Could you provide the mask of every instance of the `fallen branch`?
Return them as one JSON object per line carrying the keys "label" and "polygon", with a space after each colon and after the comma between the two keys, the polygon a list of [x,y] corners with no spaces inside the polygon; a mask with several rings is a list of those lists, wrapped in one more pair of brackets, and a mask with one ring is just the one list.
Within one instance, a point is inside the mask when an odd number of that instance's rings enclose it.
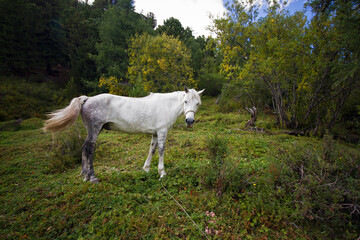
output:
{"label": "fallen branch", "polygon": [[230,129],[233,131],[239,131],[250,132],[265,133],[273,135],[283,134],[287,134],[295,136],[305,136],[306,134],[306,132],[302,130],[298,130],[282,131],[278,131],[276,132],[267,130],[267,129],[256,127],[249,127],[251,128],[237,129]]}

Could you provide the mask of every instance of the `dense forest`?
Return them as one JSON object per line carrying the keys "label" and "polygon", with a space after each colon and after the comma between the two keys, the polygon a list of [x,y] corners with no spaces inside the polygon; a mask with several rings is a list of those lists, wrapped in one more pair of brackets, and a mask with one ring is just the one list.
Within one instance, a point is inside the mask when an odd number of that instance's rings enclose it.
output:
{"label": "dense forest", "polygon": [[50,76],[57,76],[64,72],[66,78],[62,79],[65,83],[72,79],[78,93],[88,94],[101,91],[97,87],[100,77],[115,77],[121,79],[121,84],[127,85],[129,81],[127,74],[129,62],[128,50],[131,39],[137,35],[146,33],[152,36],[165,34],[178,39],[184,46],[191,56],[187,64],[192,68],[187,71],[193,76],[198,77],[206,54],[205,49],[207,40],[204,36],[195,38],[189,28],[185,29],[177,19],[171,18],[165,21],[164,25],[159,26],[155,29],[157,25],[155,16],[151,13],[144,15],[134,12],[134,2],[129,0],[118,1],[96,0],[92,5],[79,1],[70,0],[36,1],[18,0],[20,1],[1,1],[2,17],[1,24],[3,30],[1,34],[1,73],[6,74],[14,74],[23,76],[30,81],[33,75],[40,72]]}
{"label": "dense forest", "polygon": [[269,109],[277,115],[277,123],[280,128],[297,129],[312,135],[323,135],[328,129],[336,132],[351,141],[357,141],[360,127],[359,70],[360,22],[359,1],[343,1],[311,0],[305,4],[315,15],[309,20],[302,11],[291,14],[279,3],[270,4],[265,14],[259,14],[259,6],[246,7],[237,1],[229,1],[226,15],[214,19],[211,28],[214,37],[194,36],[191,29],[183,26],[178,19],[170,18],[159,26],[153,13],[141,14],[135,12],[134,0],[95,0],[93,4],[75,0],[17,0],[11,1],[1,0],[0,65],[1,78],[0,101],[3,107],[0,112],[0,120],[7,120],[40,116],[57,106],[64,104],[73,97],[82,94],[92,95],[104,92],[132,96],[143,96],[151,92],[165,92],[179,90],[186,86],[206,89],[206,95],[217,96],[221,111],[232,111],[254,106],[259,110]]}

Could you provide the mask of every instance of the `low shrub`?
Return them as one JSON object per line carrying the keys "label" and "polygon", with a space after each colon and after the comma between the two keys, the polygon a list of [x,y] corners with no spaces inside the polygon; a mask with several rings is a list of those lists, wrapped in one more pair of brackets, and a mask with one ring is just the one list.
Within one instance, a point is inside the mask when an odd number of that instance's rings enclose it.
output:
{"label": "low shrub", "polygon": [[84,127],[80,123],[76,123],[70,130],[63,133],[53,139],[52,148],[50,151],[54,154],[50,157],[49,164],[49,171],[53,173],[58,172],[63,172],[70,168],[72,168],[81,163],[82,153],[82,146],[85,140],[85,134]]}
{"label": "low shrub", "polygon": [[216,135],[207,139],[207,146],[209,154],[209,163],[207,169],[205,170],[207,173],[205,176],[205,184],[210,187],[215,188],[218,195],[220,195],[224,192],[227,168],[226,164],[227,166],[226,158],[228,150],[227,147],[227,142],[224,138],[220,138]]}
{"label": "low shrub", "polygon": [[64,105],[69,103],[69,99],[73,97],[75,93],[73,83],[71,80],[65,89],[60,89],[55,84],[50,81],[40,83],[27,81],[21,78],[13,77],[6,77],[2,76],[0,79],[0,105],[2,106],[0,110],[0,121],[15,120],[20,118],[24,119],[36,117],[36,118],[43,117],[47,113],[52,111],[60,105]]}
{"label": "low shrub", "polygon": [[[207,139],[209,162],[201,173],[203,177],[203,183],[206,187],[214,190],[224,206],[229,209],[238,209],[229,215],[244,229],[237,233],[241,237],[257,236],[262,230],[266,236],[278,239],[289,239],[306,233],[315,239],[341,238],[348,239],[355,239],[360,231],[360,174],[360,157],[357,151],[351,148],[347,149],[342,145],[334,141],[331,135],[326,134],[321,142],[315,141],[298,141],[293,138],[264,154],[256,153],[258,159],[252,159],[248,151],[236,161],[232,159],[233,153],[229,153],[229,139],[224,136],[220,137],[216,135]],[[250,147],[249,141],[246,146]]]}
{"label": "low shrub", "polygon": [[244,178],[246,177],[241,167],[239,167],[239,161],[235,162],[228,157],[229,151],[228,145],[228,141],[226,138],[215,135],[215,136],[207,138],[207,147],[209,155],[209,161],[204,169],[203,178],[203,183],[208,187],[215,190],[217,196],[222,196],[223,193],[227,191],[231,191],[235,192],[238,191],[240,185],[244,185]]}
{"label": "low shrub", "polygon": [[312,232],[312,235],[322,238],[331,238],[335,237],[349,239],[355,239],[360,229],[360,190],[358,186],[360,186],[360,156],[355,152],[351,152],[350,149],[343,149],[333,141],[332,136],[328,134],[323,137],[322,145],[305,145],[296,142],[288,149],[279,149],[269,167],[268,172],[263,176],[267,179],[268,191],[273,189],[271,198],[275,199],[279,202],[288,217],[288,222],[297,226],[301,226],[308,231]]}

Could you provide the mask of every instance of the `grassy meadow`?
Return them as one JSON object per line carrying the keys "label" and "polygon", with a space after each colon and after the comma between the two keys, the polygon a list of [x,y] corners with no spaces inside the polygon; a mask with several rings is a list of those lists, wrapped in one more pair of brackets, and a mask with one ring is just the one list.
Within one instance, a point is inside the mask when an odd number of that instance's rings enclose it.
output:
{"label": "grassy meadow", "polygon": [[[24,120],[19,127],[11,127],[11,122],[0,122],[0,239],[357,239],[360,235],[360,146],[337,141],[329,133],[322,138],[293,136],[284,133],[275,127],[275,116],[260,113],[256,125],[267,130],[263,133],[243,131],[250,116],[245,112],[220,113],[214,98],[205,98],[196,116],[197,121],[192,129],[186,129],[184,122],[184,117],[180,117],[168,135],[165,156],[165,169],[168,175],[160,183],[157,171],[158,158],[155,154],[149,174],[143,171],[142,167],[147,156],[151,139],[150,135],[133,135],[103,130],[98,139],[94,161],[94,167],[100,184],[89,184],[79,175],[81,168],[80,150],[85,131],[79,118],[73,127],[52,139],[51,134],[45,134],[41,129],[44,119],[34,118]],[[171,197],[168,192],[182,205],[192,220],[186,214]]]}

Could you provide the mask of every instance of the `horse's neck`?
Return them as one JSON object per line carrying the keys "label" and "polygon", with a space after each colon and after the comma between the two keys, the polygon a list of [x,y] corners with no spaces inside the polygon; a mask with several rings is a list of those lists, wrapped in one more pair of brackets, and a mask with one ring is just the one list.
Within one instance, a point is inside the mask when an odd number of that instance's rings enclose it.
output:
{"label": "horse's neck", "polygon": [[179,116],[184,113],[184,105],[183,107],[184,103],[183,105],[185,94],[185,93],[186,92],[182,91],[183,92],[179,91],[177,96],[178,98],[179,107],[178,112],[178,116]]}
{"label": "horse's neck", "polygon": [[164,95],[164,98],[166,95],[167,100],[170,102],[172,107],[173,107],[174,113],[178,114],[177,115],[177,117],[181,115],[182,114],[184,110],[183,109],[183,100],[185,95],[184,92],[178,91],[179,92],[175,92],[169,93]]}

